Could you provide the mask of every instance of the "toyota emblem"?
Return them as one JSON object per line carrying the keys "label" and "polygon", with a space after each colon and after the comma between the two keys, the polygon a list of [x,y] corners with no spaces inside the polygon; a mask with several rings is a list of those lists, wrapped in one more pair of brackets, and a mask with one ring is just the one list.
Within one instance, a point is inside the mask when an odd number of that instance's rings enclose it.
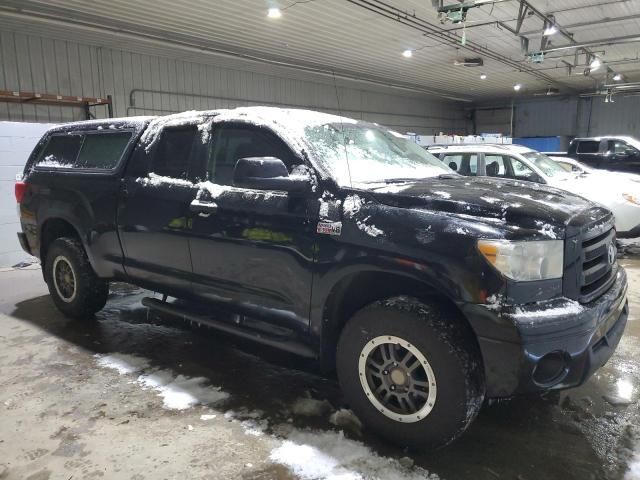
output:
{"label": "toyota emblem", "polygon": [[610,265],[613,265],[616,259],[616,248],[614,244],[615,243],[611,243],[608,248],[608,261]]}

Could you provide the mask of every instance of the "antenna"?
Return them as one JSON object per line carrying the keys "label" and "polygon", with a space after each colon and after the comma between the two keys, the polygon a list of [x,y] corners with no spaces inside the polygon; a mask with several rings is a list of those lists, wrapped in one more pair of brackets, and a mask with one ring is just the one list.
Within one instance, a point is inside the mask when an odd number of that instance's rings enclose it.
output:
{"label": "antenna", "polygon": [[[353,187],[352,180],[349,161],[348,156],[348,151],[346,143],[346,138],[344,132],[344,124],[341,120],[340,124],[342,136],[343,137],[342,141],[345,152],[345,158],[347,163],[347,167],[349,178],[349,182],[352,189]],[[333,79],[334,83],[334,87],[336,95],[338,110],[342,119],[343,115],[340,105],[339,93],[336,80],[335,72],[336,71],[332,70]]]}

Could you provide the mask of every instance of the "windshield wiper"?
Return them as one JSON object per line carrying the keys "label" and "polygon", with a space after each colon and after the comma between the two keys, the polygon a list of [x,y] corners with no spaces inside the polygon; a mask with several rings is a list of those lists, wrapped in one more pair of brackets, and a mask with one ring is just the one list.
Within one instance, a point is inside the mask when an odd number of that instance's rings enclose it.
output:
{"label": "windshield wiper", "polygon": [[432,176],[419,178],[413,177],[399,178],[395,178],[365,181],[360,183],[366,184],[387,183],[385,184],[404,183],[411,183],[422,182],[431,180],[436,179],[453,179],[461,177],[461,175],[456,173],[444,173],[436,176]]}

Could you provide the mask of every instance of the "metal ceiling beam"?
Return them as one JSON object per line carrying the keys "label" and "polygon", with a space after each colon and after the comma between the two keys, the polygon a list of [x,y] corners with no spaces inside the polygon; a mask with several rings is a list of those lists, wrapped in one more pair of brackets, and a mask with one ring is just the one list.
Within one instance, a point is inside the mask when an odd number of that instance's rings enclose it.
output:
{"label": "metal ceiling beam", "polygon": [[544,54],[545,53],[570,50],[575,49],[581,49],[585,50],[590,47],[594,47],[601,46],[640,42],[640,35],[628,35],[630,36],[616,37],[596,40],[587,42],[577,43],[570,45],[554,47],[543,50]]}
{"label": "metal ceiling beam", "polygon": [[[564,28],[569,29],[575,29],[588,26],[605,24],[610,23],[620,22],[629,20],[640,19],[640,13],[635,15],[631,15],[619,17],[607,17],[600,19],[592,21],[576,23],[575,24],[565,25]],[[521,32],[521,35],[529,36],[532,35],[542,35],[542,30],[531,30],[526,32]],[[466,27],[469,28],[470,26]]]}
{"label": "metal ceiling beam", "polygon": [[465,45],[460,45],[460,38],[444,29],[439,28],[420,18],[414,15],[410,15],[406,12],[381,0],[346,0],[349,2],[360,7],[387,18],[405,25],[426,34],[439,38],[454,47],[464,49],[485,56],[517,70],[531,75],[544,82],[571,88],[565,84],[520,62],[511,59],[480,45],[468,40]]}

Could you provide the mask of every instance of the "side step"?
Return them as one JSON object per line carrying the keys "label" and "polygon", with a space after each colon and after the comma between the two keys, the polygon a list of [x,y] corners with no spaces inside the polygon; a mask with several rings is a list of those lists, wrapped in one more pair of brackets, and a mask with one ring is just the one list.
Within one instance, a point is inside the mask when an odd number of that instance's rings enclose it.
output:
{"label": "side step", "polygon": [[146,307],[171,315],[203,324],[218,330],[266,345],[290,352],[303,357],[310,358],[317,358],[316,353],[308,346],[300,342],[289,340],[282,340],[275,337],[270,337],[258,332],[253,332],[226,322],[215,320],[205,316],[191,313],[184,309],[151,297],[143,297],[142,304]]}

